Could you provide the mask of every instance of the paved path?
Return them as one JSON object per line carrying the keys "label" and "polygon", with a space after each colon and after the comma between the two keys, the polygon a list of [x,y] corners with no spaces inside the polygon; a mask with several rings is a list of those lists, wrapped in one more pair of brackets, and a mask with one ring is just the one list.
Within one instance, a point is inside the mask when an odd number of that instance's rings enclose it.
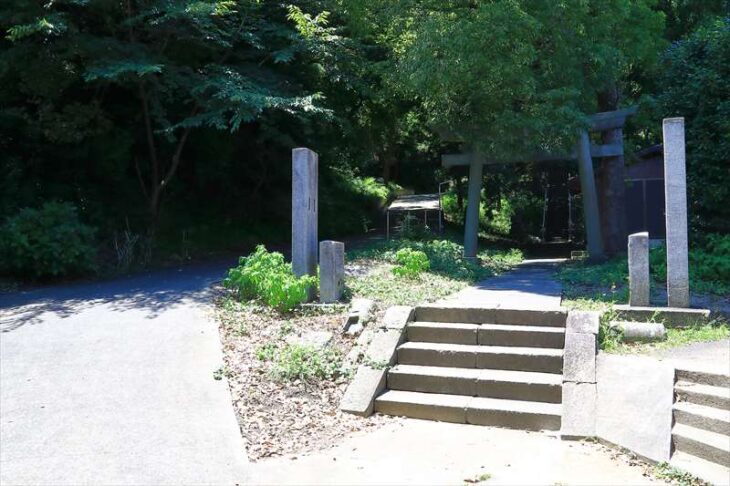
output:
{"label": "paved path", "polygon": [[410,419],[397,419],[377,430],[355,434],[331,449],[303,455],[266,460],[251,465],[253,484],[329,485],[459,485],[478,480],[480,475],[487,474],[491,477],[481,484],[547,485],[554,484],[569,484],[640,485],[657,483],[644,476],[641,467],[629,465],[625,459],[614,459],[611,452],[597,444],[559,440],[554,434]]}
{"label": "paved path", "polygon": [[214,381],[213,373],[222,363],[217,327],[208,315],[206,288],[223,274],[226,264],[165,271],[127,279],[0,295],[0,484],[234,484],[241,481],[247,468],[244,445],[234,415],[226,381]]}
{"label": "paved path", "polygon": [[556,309],[560,307],[562,286],[553,278],[558,265],[565,260],[559,259],[555,260],[526,260],[513,270],[502,275],[479,282],[439,302],[443,304],[458,305],[469,307],[498,307],[514,309]]}

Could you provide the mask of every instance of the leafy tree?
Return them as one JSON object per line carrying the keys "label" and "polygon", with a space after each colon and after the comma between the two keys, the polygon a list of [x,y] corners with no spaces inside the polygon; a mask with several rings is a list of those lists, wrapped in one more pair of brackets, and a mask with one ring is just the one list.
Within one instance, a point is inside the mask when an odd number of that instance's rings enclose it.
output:
{"label": "leafy tree", "polygon": [[699,29],[685,40],[675,42],[667,52],[665,58],[666,67],[661,80],[662,91],[658,97],[662,116],[684,116],[686,125],[687,163],[688,188],[692,227],[704,232],[730,233],[730,186],[727,182],[730,178],[730,18],[724,18]]}
{"label": "leafy tree", "polygon": [[123,126],[116,142],[128,147],[124,169],[133,171],[146,202],[151,232],[156,229],[162,196],[179,171],[192,131],[204,127],[235,131],[242,125],[259,119],[273,109],[293,115],[318,112],[315,93],[305,93],[288,66],[305,46],[305,39],[295,28],[294,18],[300,28],[321,19],[304,18],[296,7],[288,8],[278,3],[252,0],[134,0],[114,1],[60,0],[46,3],[18,1],[7,2],[0,9],[0,23],[7,32],[0,60],[0,80],[16,88],[3,96],[8,103],[5,115],[39,127],[30,139],[42,138],[52,144],[80,144],[100,135],[113,140],[112,132]]}

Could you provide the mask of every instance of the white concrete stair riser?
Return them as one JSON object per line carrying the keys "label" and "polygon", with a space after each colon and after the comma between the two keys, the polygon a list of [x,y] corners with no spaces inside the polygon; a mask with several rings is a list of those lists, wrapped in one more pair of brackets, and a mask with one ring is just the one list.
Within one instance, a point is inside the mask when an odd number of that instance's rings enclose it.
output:
{"label": "white concrete stair riser", "polygon": [[565,327],[567,311],[563,310],[547,310],[543,311],[533,310],[492,308],[468,307],[433,304],[429,305],[416,307],[414,321],[423,322],[464,323],[482,324],[487,323],[558,327]]}
{"label": "white concrete stair riser", "polygon": [[563,348],[565,339],[565,327],[536,326],[501,324],[481,324],[426,322],[413,322],[408,325],[408,340],[416,342],[427,342],[461,344],[526,347],[553,348]]}
{"label": "white concrete stair riser", "polygon": [[726,387],[720,387],[709,385],[704,385],[690,382],[680,381],[675,386],[675,394],[678,401],[683,401],[730,411],[730,388]]}
{"label": "white concrete stair riser", "polygon": [[561,373],[563,352],[559,349],[489,346],[475,345],[477,346],[440,343],[407,342],[398,347],[398,363],[402,364],[467,368],[481,368],[554,373]]}
{"label": "white concrete stair riser", "polygon": [[[674,404],[674,416],[676,423],[684,424],[693,427],[721,434],[730,436],[730,417],[730,411],[695,404],[686,402],[679,402]],[[730,442],[730,437],[728,437],[728,441]]]}
{"label": "white concrete stair riser", "polygon": [[726,467],[730,467],[730,438],[726,435],[716,433],[700,429],[683,424],[675,424],[672,433],[673,440],[676,451],[683,452],[720,465]]}
{"label": "white concrete stair riser", "polygon": [[714,386],[726,388],[730,388],[730,375],[698,370],[682,369],[678,368],[676,371],[676,377],[677,381],[694,383],[698,384]]}
{"label": "white concrete stair riser", "polygon": [[388,389],[395,390],[486,397],[552,403],[560,403],[562,394],[562,381],[560,375],[553,374],[499,370],[452,368],[421,366],[399,365],[388,371]]}
{"label": "white concrete stair riser", "polygon": [[385,414],[441,421],[495,426],[528,430],[560,430],[560,405],[544,403],[442,394],[390,390],[376,399],[375,410]]}

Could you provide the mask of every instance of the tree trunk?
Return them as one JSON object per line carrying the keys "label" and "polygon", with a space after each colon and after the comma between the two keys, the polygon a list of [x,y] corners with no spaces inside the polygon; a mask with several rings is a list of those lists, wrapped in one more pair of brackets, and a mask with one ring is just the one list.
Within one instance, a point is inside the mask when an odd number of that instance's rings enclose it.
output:
{"label": "tree trunk", "polygon": [[[625,181],[624,179],[625,161],[623,156],[602,158],[599,167],[600,175],[597,179],[601,225],[605,252],[609,256],[626,251],[627,240],[626,225]],[[619,93],[616,85],[600,94],[598,98],[600,111],[612,111],[618,109]],[[617,128],[601,132],[601,140],[603,144],[616,143],[623,143],[623,128]]]}

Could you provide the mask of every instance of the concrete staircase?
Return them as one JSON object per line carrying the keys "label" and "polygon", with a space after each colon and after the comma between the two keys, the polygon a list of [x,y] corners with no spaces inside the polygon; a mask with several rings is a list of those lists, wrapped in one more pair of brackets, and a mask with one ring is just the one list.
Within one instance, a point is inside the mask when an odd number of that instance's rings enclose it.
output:
{"label": "concrete staircase", "polygon": [[387,373],[387,390],[375,400],[375,410],[385,414],[452,422],[509,427],[530,430],[559,430],[561,425],[562,372],[566,314],[560,311],[525,311],[493,309],[428,307],[416,307],[414,321],[407,324],[406,341],[397,348],[397,364]]}
{"label": "concrete staircase", "polygon": [[715,484],[730,484],[730,375],[680,369],[676,369],[675,402],[673,409],[674,424],[672,434],[674,453],[670,462],[675,466],[687,471]]}

